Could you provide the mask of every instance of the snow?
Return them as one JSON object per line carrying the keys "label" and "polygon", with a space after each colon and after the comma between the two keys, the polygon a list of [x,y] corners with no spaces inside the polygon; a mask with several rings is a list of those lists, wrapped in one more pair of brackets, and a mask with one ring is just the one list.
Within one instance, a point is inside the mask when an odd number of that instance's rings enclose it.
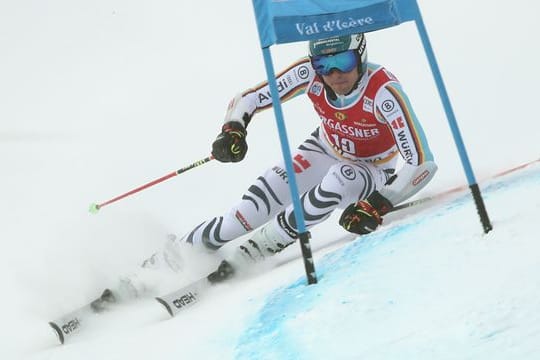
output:
{"label": "snow", "polygon": [[[538,245],[534,237],[523,231],[536,216],[540,203],[537,198],[532,212],[525,214],[510,213],[493,217],[497,231],[484,236],[477,231],[477,220],[467,215],[474,209],[467,196],[438,209],[431,209],[420,219],[412,219],[388,226],[385,230],[358,240],[318,261],[321,280],[317,286],[306,287],[303,281],[298,281],[287,287],[274,291],[238,342],[239,358],[264,358],[264,353],[275,353],[275,358],[330,358],[336,353],[338,358],[368,358],[372,359],[423,358],[449,359],[456,358],[533,358],[538,355],[538,326],[537,297],[540,287],[532,274],[539,270]],[[500,183],[501,189],[486,188],[486,199],[492,209],[502,208],[514,198],[539,189],[540,166],[533,172],[519,175],[517,180]],[[458,228],[445,226],[451,218],[470,220],[461,221]]]}
{"label": "snow", "polygon": [[[122,0],[85,2],[56,0],[47,2],[21,1],[0,3],[0,136],[0,198],[4,204],[0,211],[0,282],[2,286],[0,350],[1,359],[176,359],[184,357],[207,359],[537,359],[540,348],[540,281],[540,258],[535,225],[540,208],[540,167],[536,165],[497,180],[488,180],[493,174],[540,157],[537,142],[540,126],[534,111],[540,54],[532,48],[538,28],[534,16],[540,5],[529,3],[527,11],[487,1],[419,2],[421,7],[476,175],[481,183],[494,230],[484,236],[471,198],[464,193],[424,208],[389,215],[380,231],[354,241],[339,228],[335,217],[313,230],[318,285],[306,286],[297,246],[276,258],[287,264],[211,289],[201,302],[172,320],[152,298],[130,303],[94,320],[73,342],[60,347],[47,322],[87,302],[159,248],[170,233],[182,234],[202,220],[226,210],[262,170],[277,161],[279,149],[272,111],[259,114],[249,129],[250,153],[245,161],[231,166],[212,162],[110,206],[93,215],[88,212],[89,203],[104,201],[207,156],[229,100],[233,95],[265,78],[250,1],[218,2],[208,14],[207,4],[158,0],[146,5]],[[425,196],[466,183],[413,23],[368,35],[370,60],[384,64],[401,79],[423,124],[441,171],[421,195]],[[307,100],[297,98],[283,107],[292,145],[304,139],[318,123]],[[305,43],[273,48],[275,67],[283,67],[305,53]],[[192,257],[179,284],[204,272],[215,260]],[[223,25],[218,32],[209,30],[211,25]]]}

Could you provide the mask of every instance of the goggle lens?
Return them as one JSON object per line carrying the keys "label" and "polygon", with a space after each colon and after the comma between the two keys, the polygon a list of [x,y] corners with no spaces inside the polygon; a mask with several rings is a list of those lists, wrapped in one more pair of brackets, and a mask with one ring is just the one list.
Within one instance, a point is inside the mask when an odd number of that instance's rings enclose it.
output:
{"label": "goggle lens", "polygon": [[343,72],[349,72],[353,70],[358,64],[357,56],[355,50],[350,50],[330,55],[313,56],[311,59],[312,64],[317,74],[322,75],[326,75],[330,74],[333,69]]}

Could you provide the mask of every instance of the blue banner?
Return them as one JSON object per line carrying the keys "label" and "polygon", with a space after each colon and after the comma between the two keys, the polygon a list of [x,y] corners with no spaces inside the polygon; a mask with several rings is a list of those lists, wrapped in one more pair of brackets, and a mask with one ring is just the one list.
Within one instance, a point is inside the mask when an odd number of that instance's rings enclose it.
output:
{"label": "blue banner", "polygon": [[253,0],[256,18],[262,47],[267,47],[275,44],[309,40],[359,32],[369,32],[396,25],[414,18],[416,6],[415,0]]}

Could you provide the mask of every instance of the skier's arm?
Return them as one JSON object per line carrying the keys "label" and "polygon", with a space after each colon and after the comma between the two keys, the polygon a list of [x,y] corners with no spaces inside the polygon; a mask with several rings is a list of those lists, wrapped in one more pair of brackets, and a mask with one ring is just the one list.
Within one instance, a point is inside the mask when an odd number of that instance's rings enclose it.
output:
{"label": "skier's arm", "polygon": [[[217,161],[226,162],[236,162],[240,161],[245,157],[248,148],[246,140],[247,133],[246,129],[252,118],[255,113],[266,109],[272,106],[272,101],[268,82],[264,82],[259,85],[235,96],[231,101],[226,112],[224,123],[220,133],[212,145],[212,154]],[[276,80],[281,102],[284,102],[298,95],[304,93],[309,83],[313,78],[315,74],[308,57],[304,57],[277,75]]]}
{"label": "skier's arm", "polygon": [[[270,89],[267,81],[266,81],[237,95],[230,102],[225,118],[225,122],[234,121],[241,123],[245,127],[247,127],[254,114],[269,108],[273,105],[270,93]],[[279,95],[282,103],[287,101],[296,96],[304,93],[309,83],[314,78],[315,74],[308,57],[304,57],[276,75],[276,79]]]}
{"label": "skier's arm", "polygon": [[379,190],[380,195],[389,200],[391,204],[395,205],[411,197],[423,188],[432,178],[437,170],[434,160],[423,130],[419,122],[407,96],[398,82],[391,81],[380,89],[375,99],[375,109],[377,118],[381,121],[387,123],[391,130],[400,153],[405,163],[401,169]]}
{"label": "skier's arm", "polygon": [[432,178],[437,170],[437,168],[422,129],[411,106],[407,97],[398,83],[391,81],[380,89],[375,98],[375,114],[379,121],[386,123],[390,126],[398,148],[405,162],[404,166],[386,182],[384,186],[371,194],[368,197],[348,206],[341,215],[339,222],[346,230],[358,234],[367,234],[375,230],[382,222],[382,217],[394,206],[412,196],[425,186]]}

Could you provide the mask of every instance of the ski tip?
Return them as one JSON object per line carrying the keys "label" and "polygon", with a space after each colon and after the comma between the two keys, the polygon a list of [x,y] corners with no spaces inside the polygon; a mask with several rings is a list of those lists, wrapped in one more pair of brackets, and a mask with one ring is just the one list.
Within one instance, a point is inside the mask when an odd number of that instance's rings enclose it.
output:
{"label": "ski tip", "polygon": [[168,303],[162,299],[158,297],[154,298],[161,304],[163,305],[171,317],[174,317],[174,314]]}
{"label": "ski tip", "polygon": [[65,340],[62,332],[60,328],[57,324],[53,322],[49,322],[49,325],[52,327],[56,334],[61,344],[64,344],[64,340]]}

